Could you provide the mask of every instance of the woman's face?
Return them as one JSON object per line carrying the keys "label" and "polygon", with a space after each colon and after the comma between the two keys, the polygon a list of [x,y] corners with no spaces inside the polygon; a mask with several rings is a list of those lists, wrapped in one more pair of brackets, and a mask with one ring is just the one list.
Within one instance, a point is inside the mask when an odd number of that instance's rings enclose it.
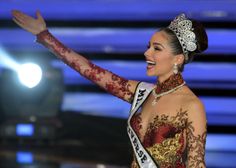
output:
{"label": "woman's face", "polygon": [[172,74],[173,72],[173,67],[175,62],[175,58],[172,52],[171,48],[169,44],[169,39],[167,34],[163,31],[158,31],[160,32],[155,32],[150,41],[148,45],[148,48],[144,54],[146,58],[147,66],[147,75],[150,76],[158,76]]}

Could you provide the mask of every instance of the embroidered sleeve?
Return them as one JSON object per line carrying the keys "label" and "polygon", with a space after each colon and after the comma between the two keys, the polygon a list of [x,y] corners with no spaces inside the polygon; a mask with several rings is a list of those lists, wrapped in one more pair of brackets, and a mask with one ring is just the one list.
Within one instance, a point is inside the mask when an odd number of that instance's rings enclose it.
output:
{"label": "embroidered sleeve", "polygon": [[81,74],[83,76],[90,80],[104,89],[108,92],[126,101],[131,102],[133,98],[134,94],[134,90],[135,86],[138,82],[134,81],[130,81],[121,77],[94,64],[88,60],[84,57],[76,53],[70,49],[65,46],[59,41],[47,30],[45,30],[37,35],[37,41],[46,47],[51,51],[64,62],[71,67]]}
{"label": "embroidered sleeve", "polygon": [[200,112],[198,108],[199,107],[195,108],[195,111],[190,111],[189,114],[188,122],[187,127],[187,167],[196,168],[204,168],[206,167],[205,162],[205,147],[207,131],[206,120],[205,111],[200,109]]}

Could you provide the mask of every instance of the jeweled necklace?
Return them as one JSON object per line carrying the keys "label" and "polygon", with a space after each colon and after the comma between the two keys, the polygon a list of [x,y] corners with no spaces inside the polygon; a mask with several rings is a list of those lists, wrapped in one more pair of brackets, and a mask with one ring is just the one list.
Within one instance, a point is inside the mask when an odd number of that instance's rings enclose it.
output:
{"label": "jeweled necklace", "polygon": [[160,97],[171,93],[180,88],[184,86],[186,83],[183,79],[181,74],[179,73],[177,74],[171,75],[169,78],[162,83],[157,83],[156,87],[153,89],[152,93],[155,98],[154,99],[152,102],[152,106],[155,106],[157,102]]}

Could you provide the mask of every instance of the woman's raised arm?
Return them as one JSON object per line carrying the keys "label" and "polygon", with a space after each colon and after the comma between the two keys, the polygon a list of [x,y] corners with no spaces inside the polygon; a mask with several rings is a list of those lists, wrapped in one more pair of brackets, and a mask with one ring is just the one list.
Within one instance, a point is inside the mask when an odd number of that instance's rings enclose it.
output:
{"label": "woman's raised arm", "polygon": [[81,55],[75,52],[64,45],[53,36],[47,29],[46,24],[41,14],[37,11],[36,15],[37,17],[36,19],[21,12],[16,10],[12,11],[12,13],[14,22],[24,29],[33,34],[37,36],[37,41],[49,49],[58,57],[64,62],[78,72],[83,76],[92,81],[108,92],[126,101],[131,103],[133,99],[134,94],[138,81],[128,80],[121,77],[94,64]]}

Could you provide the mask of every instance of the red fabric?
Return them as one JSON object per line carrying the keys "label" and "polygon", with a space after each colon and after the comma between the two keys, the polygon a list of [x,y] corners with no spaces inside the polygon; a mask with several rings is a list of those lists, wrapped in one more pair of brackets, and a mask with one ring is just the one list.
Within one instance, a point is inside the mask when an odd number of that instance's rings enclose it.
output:
{"label": "red fabric", "polygon": [[[168,138],[174,138],[176,133],[180,133],[182,130],[179,129],[174,127],[173,125],[162,122],[160,125],[156,126],[152,123],[150,123],[142,141],[143,146],[147,148],[153,146],[154,144],[158,144],[161,143]],[[140,131],[142,127],[142,120],[140,116],[140,113],[136,114],[131,118],[130,123],[132,127],[138,136],[140,137]],[[170,164],[161,165],[161,168],[184,168],[186,167],[184,163],[180,161],[176,161],[175,165],[168,165]],[[183,134],[178,142],[181,144],[181,147],[179,151],[176,151],[178,155],[182,157],[184,150],[184,139]],[[136,166],[131,167],[134,168],[136,168]],[[131,165],[135,165],[137,164],[133,164]]]}

